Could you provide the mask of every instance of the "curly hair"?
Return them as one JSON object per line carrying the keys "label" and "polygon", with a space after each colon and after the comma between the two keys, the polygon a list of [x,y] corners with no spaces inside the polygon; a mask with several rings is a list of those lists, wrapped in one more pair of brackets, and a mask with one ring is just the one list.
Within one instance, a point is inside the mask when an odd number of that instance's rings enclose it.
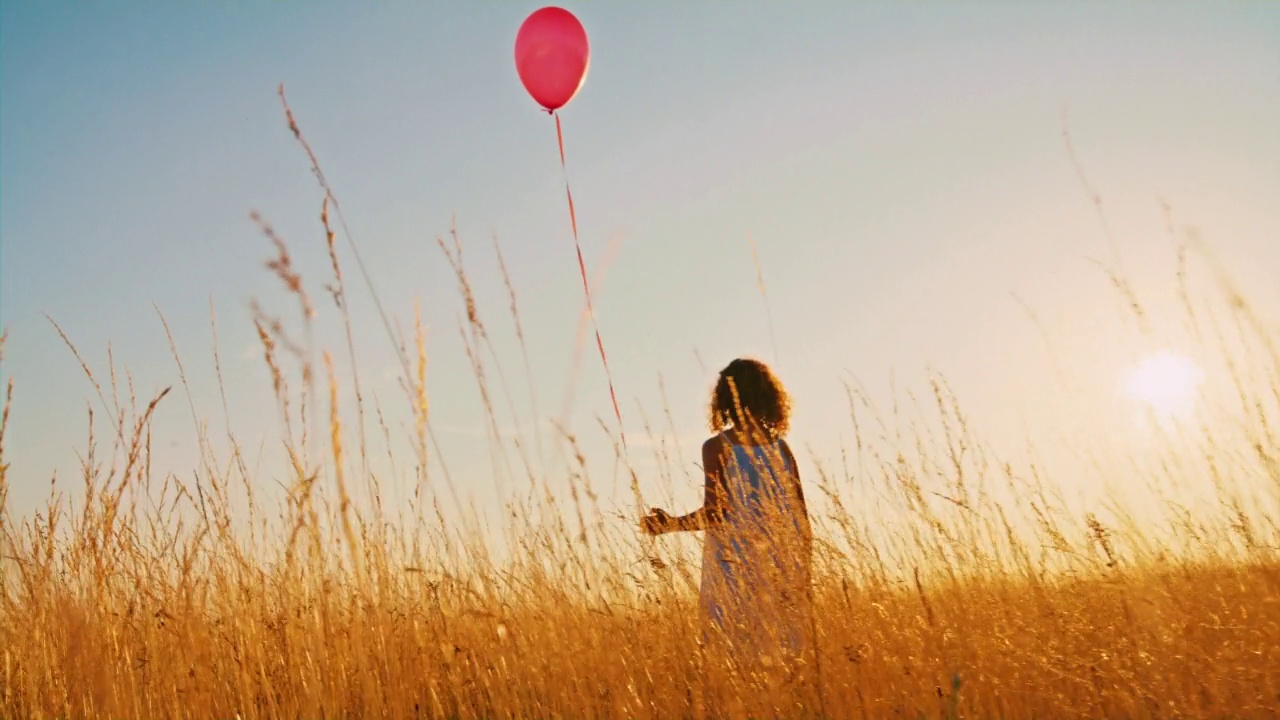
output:
{"label": "curly hair", "polygon": [[712,432],[718,432],[731,425],[739,429],[757,426],[774,439],[784,437],[789,427],[791,408],[790,397],[781,383],[767,365],[755,359],[740,358],[732,361],[720,372],[709,403],[708,418],[709,427]]}

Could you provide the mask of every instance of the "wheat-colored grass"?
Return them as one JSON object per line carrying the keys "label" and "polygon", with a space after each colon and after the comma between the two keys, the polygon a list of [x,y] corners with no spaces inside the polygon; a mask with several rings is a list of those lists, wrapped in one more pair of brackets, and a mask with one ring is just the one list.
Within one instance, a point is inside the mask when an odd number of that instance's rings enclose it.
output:
{"label": "wheat-colored grass", "polygon": [[[383,506],[384,479],[373,477],[366,395],[357,388],[356,429],[344,428],[339,389],[344,381],[327,352],[317,372],[310,328],[317,312],[281,238],[255,215],[277,254],[268,266],[299,304],[299,328],[254,305],[254,320],[280,411],[290,482],[283,506],[265,507],[229,425],[230,457],[218,457],[208,436],[200,436],[201,465],[188,477],[151,478],[149,423],[164,394],[121,403],[113,365],[108,396],[94,371],[81,360],[112,433],[104,443],[91,432],[83,451],[83,488],[75,504],[56,494],[40,512],[16,518],[5,505],[11,480],[3,452],[14,381],[9,381],[0,428],[0,541],[5,563],[0,595],[0,718],[269,718],[369,717],[674,718],[704,714],[703,693],[721,677],[699,657],[694,607],[697,567],[676,545],[639,541],[632,520],[603,513],[574,435],[503,441],[497,431],[498,402],[516,408],[466,275],[457,238],[439,245],[453,267],[466,310],[461,332],[492,428],[496,461],[540,490],[537,501],[517,503],[499,553],[466,520],[452,481],[466,469],[428,473],[430,454],[440,449],[429,418],[427,362],[420,323],[411,347],[382,319],[403,363],[403,390],[412,419],[414,501],[407,513]],[[1210,346],[1224,322],[1253,339],[1231,364],[1248,422],[1182,451],[1207,463],[1218,484],[1221,511],[1184,511],[1170,500],[1167,527],[1127,523],[1125,511],[1073,514],[1055,496],[1053,479],[980,454],[981,440],[942,381],[928,388],[935,405],[929,424],[878,434],[867,429],[895,422],[850,386],[859,482],[898,511],[891,532],[848,499],[849,473],[823,470],[808,482],[822,495],[815,587],[818,622],[817,695],[804,707],[766,696],[756,713],[773,716],[850,718],[1275,717],[1280,713],[1280,576],[1276,506],[1280,496],[1280,359],[1273,334],[1234,293],[1216,321],[1186,305]],[[334,274],[327,286],[348,340],[345,355],[355,376],[357,358],[329,210],[339,208],[310,147],[304,146],[323,193],[322,231]],[[1153,488],[1169,479],[1167,466],[1143,468]],[[522,349],[516,294],[502,268]],[[383,437],[392,434],[379,401],[371,397]],[[559,471],[543,458],[558,448],[566,461]],[[571,488],[566,500],[553,497],[557,483]]]}

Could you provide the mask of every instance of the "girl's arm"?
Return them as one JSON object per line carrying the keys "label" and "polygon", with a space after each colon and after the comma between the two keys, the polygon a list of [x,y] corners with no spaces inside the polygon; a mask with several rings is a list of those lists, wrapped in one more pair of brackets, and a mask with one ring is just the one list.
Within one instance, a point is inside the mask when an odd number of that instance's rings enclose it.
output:
{"label": "girl's arm", "polygon": [[799,509],[806,517],[808,516],[807,505],[804,496],[800,479],[800,473],[798,465],[790,447],[785,440],[780,443],[784,457],[792,471],[791,475],[794,482],[793,490],[798,501]]}
{"label": "girl's arm", "polygon": [[650,517],[659,518],[654,524],[655,534],[674,532],[706,530],[721,520],[722,467],[721,448],[718,436],[705,442],[702,449],[702,461],[704,472],[704,503],[702,507],[686,515],[675,517],[668,516],[662,511],[654,511]]}

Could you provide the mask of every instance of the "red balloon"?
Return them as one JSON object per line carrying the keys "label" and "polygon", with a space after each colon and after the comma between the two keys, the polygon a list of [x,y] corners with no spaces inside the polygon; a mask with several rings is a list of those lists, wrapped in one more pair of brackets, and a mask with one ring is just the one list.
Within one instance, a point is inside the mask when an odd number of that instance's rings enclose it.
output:
{"label": "red balloon", "polygon": [[572,13],[557,7],[545,7],[531,14],[520,27],[515,41],[515,59],[517,71],[526,90],[545,109],[552,111],[564,106],[575,96],[585,79],[589,63],[589,49],[587,35],[582,25]]}

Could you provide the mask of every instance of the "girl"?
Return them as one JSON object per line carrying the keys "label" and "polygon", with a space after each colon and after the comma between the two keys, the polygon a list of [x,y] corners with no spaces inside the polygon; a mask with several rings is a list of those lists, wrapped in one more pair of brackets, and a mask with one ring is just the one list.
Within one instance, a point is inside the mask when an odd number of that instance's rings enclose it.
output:
{"label": "girl", "polygon": [[766,365],[754,360],[736,359],[721,371],[710,400],[709,423],[713,436],[702,445],[705,488],[703,508],[677,518],[655,508],[642,521],[642,530],[651,535],[682,531],[705,531],[700,594],[702,638],[708,670],[726,669],[730,672],[733,695],[741,697],[748,691],[771,689],[769,696],[795,683],[805,665],[815,662],[810,585],[812,534],[795,458],[783,437],[789,426],[790,400],[784,388]]}

